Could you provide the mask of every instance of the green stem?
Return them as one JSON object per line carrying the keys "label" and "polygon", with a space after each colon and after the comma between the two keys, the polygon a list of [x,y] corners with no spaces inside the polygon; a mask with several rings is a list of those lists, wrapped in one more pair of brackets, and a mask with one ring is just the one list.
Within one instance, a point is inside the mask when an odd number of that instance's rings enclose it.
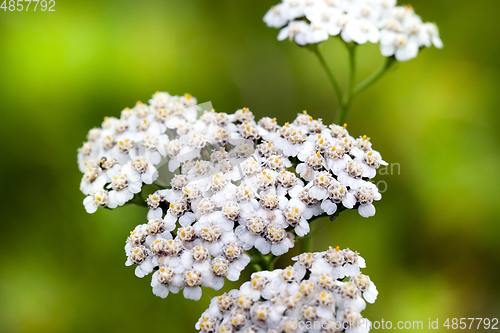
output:
{"label": "green stem", "polygon": [[303,237],[301,241],[301,245],[300,250],[301,248],[301,253],[304,253],[311,252],[312,246],[311,241],[312,237]]}
{"label": "green stem", "polygon": [[344,123],[348,112],[358,94],[385,75],[397,61],[394,57],[386,57],[380,67],[363,81],[356,85],[356,52],[357,44],[353,42],[346,44],[348,52],[349,66],[348,81],[345,93],[343,93],[341,88],[323,56],[319,50],[318,44],[310,44],[309,46],[310,50],[314,52],[334,89],[338,104],[338,110],[335,123],[340,124]]}
{"label": "green stem", "polygon": [[274,269],[274,265],[278,258],[271,253],[267,255],[264,255],[257,250],[258,249],[253,248],[251,252],[252,253],[249,253],[251,260],[250,264],[251,264],[255,271],[269,270],[270,271]]}
{"label": "green stem", "polygon": [[271,256],[269,261],[268,264],[268,270],[270,271],[274,270],[274,266],[276,262],[276,261],[280,258],[271,254],[270,256]]}
{"label": "green stem", "polygon": [[153,183],[148,185],[152,186],[155,190],[162,190],[167,188],[160,185],[153,182]]}
{"label": "green stem", "polygon": [[380,67],[374,72],[360,83],[356,85],[352,94],[352,97],[354,97],[362,91],[374,83],[386,74],[391,67],[396,63],[396,59],[393,57],[385,57],[384,61]]}
{"label": "green stem", "polygon": [[349,71],[347,88],[345,93],[342,99],[342,107],[337,114],[337,118],[336,123],[339,124],[345,123],[344,122],[350,107],[353,100],[352,98],[356,79],[356,60],[355,62],[356,54],[356,43],[352,42],[347,45],[349,64]]}
{"label": "green stem", "polygon": [[342,90],[339,85],[332,72],[321,53],[320,52],[317,44],[311,44],[311,50],[314,52],[318,59],[322,67],[326,73],[330,82],[332,85],[334,89],[339,107],[339,112],[341,112],[342,106],[342,97],[343,95]]}
{"label": "green stem", "polygon": [[138,193],[134,195],[133,199],[128,202],[128,203],[137,205],[145,207],[147,207],[147,205],[146,201],[142,198],[141,193]]}
{"label": "green stem", "polygon": [[300,242],[300,247],[301,253],[311,252],[312,250],[312,238],[321,231],[320,229],[312,230],[312,223],[313,221],[322,217],[329,216],[325,213],[322,214],[311,218],[308,222],[310,226],[311,230],[308,234],[304,236],[299,238]]}
{"label": "green stem", "polygon": [[263,270],[262,266],[258,263],[253,263],[252,266],[254,270],[254,271],[259,272]]}

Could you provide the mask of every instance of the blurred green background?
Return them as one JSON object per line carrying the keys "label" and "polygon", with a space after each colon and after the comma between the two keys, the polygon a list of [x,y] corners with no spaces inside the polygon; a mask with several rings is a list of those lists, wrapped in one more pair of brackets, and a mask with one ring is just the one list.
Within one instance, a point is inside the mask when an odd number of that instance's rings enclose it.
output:
{"label": "blurred green background", "polygon": [[[170,295],[165,301],[151,294],[149,278],[137,279],[131,267],[125,267],[124,242],[131,228],[146,221],[144,208],[129,207],[87,215],[82,205],[83,195],[78,190],[81,175],[76,166],[76,153],[90,128],[99,126],[104,116],[117,116],[123,108],[148,99],[156,91],[195,95],[199,102],[211,101],[218,111],[231,112],[246,105],[258,116],[276,116],[281,124],[305,109],[329,124],[334,118],[334,93],[313,54],[290,43],[276,41],[278,30],[267,28],[261,18],[275,1],[199,0],[167,1],[56,1],[56,12],[0,12],[1,192],[0,332],[192,332],[198,316],[218,292],[205,290],[201,302],[185,301],[181,295]],[[367,273],[380,290],[378,301],[362,313],[372,320],[413,321],[468,317],[500,317],[500,214],[499,147],[500,73],[498,33],[499,0],[454,1],[414,0],[412,4],[425,21],[437,21],[446,48],[425,50],[363,93],[347,118],[352,136],[367,134],[386,161],[400,164],[400,173],[377,177],[388,185],[374,218],[364,219],[354,212],[346,212],[336,221],[317,221],[322,231],[313,248],[319,251],[335,244],[357,250],[367,260]],[[382,60],[377,46],[369,45],[359,49],[359,79],[369,74]],[[341,79],[346,61],[345,49],[335,40],[328,41],[323,51]],[[226,284],[224,291],[239,284]]]}

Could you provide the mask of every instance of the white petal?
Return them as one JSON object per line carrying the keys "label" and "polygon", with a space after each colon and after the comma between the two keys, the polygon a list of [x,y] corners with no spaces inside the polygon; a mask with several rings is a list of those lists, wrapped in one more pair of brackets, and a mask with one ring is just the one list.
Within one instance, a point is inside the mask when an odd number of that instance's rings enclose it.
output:
{"label": "white petal", "polygon": [[215,290],[219,290],[223,287],[224,283],[224,279],[221,277],[215,277],[213,280],[211,287],[211,288]]}
{"label": "white petal", "polygon": [[140,278],[144,277],[146,274],[141,268],[141,266],[136,266],[135,273],[136,276]]}
{"label": "white petal", "polygon": [[381,44],[380,47],[382,56],[388,57],[394,55],[395,51],[395,49],[393,45],[387,45]]}
{"label": "white petal", "polygon": [[336,211],[337,209],[337,205],[331,201],[329,200],[324,200],[321,204],[321,208],[329,215],[333,215]]}
{"label": "white petal", "polygon": [[345,207],[351,210],[356,203],[356,199],[352,193],[347,193],[345,197],[342,199],[342,203],[344,206]]}
{"label": "white petal", "polygon": [[358,209],[359,214],[363,217],[367,218],[375,215],[375,208],[373,204],[367,204],[365,205],[360,205]]}
{"label": "white petal", "polygon": [[201,287],[185,287],[183,291],[183,294],[186,299],[191,299],[196,301],[200,299],[202,294],[202,292]]}
{"label": "white petal", "polygon": [[191,223],[195,221],[195,215],[191,212],[186,212],[184,215],[179,218],[179,223],[183,226],[187,226],[191,224]]}
{"label": "white petal", "polygon": [[289,251],[289,245],[286,239],[285,240],[278,244],[273,244],[271,247],[272,254],[276,256],[280,256]]}
{"label": "white petal", "polygon": [[97,211],[98,207],[93,203],[93,197],[91,196],[87,196],[83,201],[83,203],[87,212],[91,214]]}
{"label": "white petal", "polygon": [[261,237],[259,237],[255,242],[254,247],[258,250],[263,254],[266,255],[270,252],[271,248],[271,244]]}
{"label": "white petal", "polygon": [[154,219],[161,218],[163,213],[161,208],[159,207],[155,209],[149,209],[147,216],[147,219],[150,220]]}
{"label": "white petal", "polygon": [[153,293],[157,296],[162,297],[160,298],[165,298],[167,297],[169,293],[169,289],[162,284],[160,283],[153,287]]}
{"label": "white petal", "polygon": [[372,290],[371,285],[363,294],[364,299],[369,303],[374,303],[377,297],[378,293],[378,292],[374,287]]}

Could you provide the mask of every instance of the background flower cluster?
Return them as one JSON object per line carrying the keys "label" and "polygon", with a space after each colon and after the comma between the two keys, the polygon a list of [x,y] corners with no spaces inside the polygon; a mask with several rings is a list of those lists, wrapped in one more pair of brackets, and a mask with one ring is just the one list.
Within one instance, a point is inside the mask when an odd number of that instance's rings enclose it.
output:
{"label": "background flower cluster", "polygon": [[434,23],[424,23],[410,5],[404,6],[396,6],[396,0],[284,0],[279,4],[272,7],[264,17],[264,20],[268,26],[282,29],[278,35],[278,40],[290,39],[300,45],[315,44],[326,40],[331,36],[340,36],[345,43],[353,42],[360,44],[380,42],[380,50],[383,56],[388,57],[393,56],[400,61],[406,61],[416,57],[420,49],[433,45],[438,48],[443,48],[437,27]]}
{"label": "background flower cluster", "polygon": [[370,322],[359,314],[364,310],[367,302],[373,303],[377,297],[378,291],[369,277],[360,273],[360,269],[365,267],[364,259],[349,249],[342,250],[330,247],[327,251],[315,253],[305,253],[293,258],[296,262],[294,265],[272,271],[264,271],[253,273],[250,281],[245,283],[238,289],[213,298],[209,307],[201,316],[195,328],[204,333],[217,332],[265,332],[269,333],[280,332],[288,333],[311,332],[335,332],[360,333],[369,331]]}

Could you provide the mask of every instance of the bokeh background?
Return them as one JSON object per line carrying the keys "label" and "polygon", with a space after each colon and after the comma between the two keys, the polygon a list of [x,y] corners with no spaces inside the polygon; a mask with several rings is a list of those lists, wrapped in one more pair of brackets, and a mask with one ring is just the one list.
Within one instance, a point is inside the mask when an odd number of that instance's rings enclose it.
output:
{"label": "bokeh background", "polygon": [[[124,242],[131,228],[146,221],[144,208],[129,207],[87,215],[82,205],[83,196],[78,190],[80,178],[75,155],[90,128],[99,126],[104,116],[117,116],[124,107],[134,105],[137,100],[147,101],[156,90],[177,94],[192,93],[201,102],[211,101],[218,111],[231,112],[246,105],[259,117],[270,114],[285,122],[304,109],[328,123],[334,120],[335,102],[332,89],[312,53],[293,44],[275,41],[278,30],[267,28],[261,18],[275,1],[194,0],[172,1],[56,1],[56,12],[0,12],[0,139],[1,145],[0,332],[193,332],[196,320],[217,292],[206,290],[200,303],[182,299],[182,295],[170,295],[165,301],[151,294],[149,278],[137,279],[131,267],[125,267]],[[363,313],[372,320],[421,320],[472,317],[500,317],[500,217],[499,193],[500,89],[498,1],[414,0],[412,4],[425,21],[438,22],[445,49],[427,49],[360,95],[347,120],[352,136],[367,134],[387,161],[399,164],[390,175],[379,176],[388,186],[374,218],[364,219],[354,212],[343,213],[336,222],[320,221],[315,250],[324,250],[331,244],[358,250],[368,263],[366,271],[381,291],[378,300]],[[324,47],[325,56],[342,80],[346,61],[345,50],[337,40],[329,40]],[[382,60],[376,45],[361,46],[359,57],[359,79],[369,74]],[[226,283],[225,290],[239,285]]]}

